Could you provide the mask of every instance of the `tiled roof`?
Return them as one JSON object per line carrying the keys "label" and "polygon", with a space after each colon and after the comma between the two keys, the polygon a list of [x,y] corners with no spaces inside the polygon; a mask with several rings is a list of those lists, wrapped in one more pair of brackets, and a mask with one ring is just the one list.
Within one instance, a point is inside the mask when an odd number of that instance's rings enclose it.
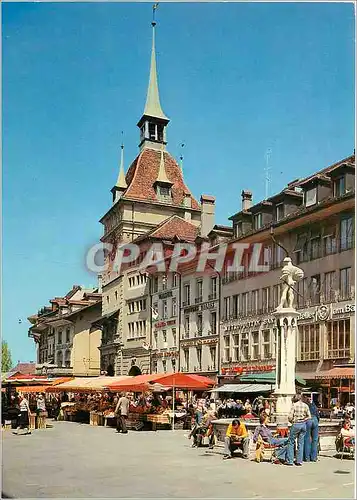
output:
{"label": "tiled roof", "polygon": [[19,373],[23,375],[35,374],[36,368],[36,364],[34,363],[23,363],[19,362],[11,371],[11,373]]}
{"label": "tiled roof", "polygon": [[134,241],[142,241],[148,239],[173,240],[175,237],[182,241],[194,241],[198,233],[199,229],[198,227],[190,222],[185,220],[178,216],[174,215],[163,222],[158,226],[147,233],[139,237]]}
{"label": "tiled roof", "polygon": [[[155,190],[154,185],[157,179],[160,165],[161,151],[154,150],[149,148],[143,150],[134,161],[131,165],[126,175],[126,180],[128,187],[124,194],[124,198],[149,201],[158,201]],[[172,189],[173,205],[182,205],[185,193],[191,194],[184,181],[181,169],[173,157],[168,153],[164,151],[165,170],[168,178],[173,184]],[[200,205],[192,196],[192,209],[200,210]]]}

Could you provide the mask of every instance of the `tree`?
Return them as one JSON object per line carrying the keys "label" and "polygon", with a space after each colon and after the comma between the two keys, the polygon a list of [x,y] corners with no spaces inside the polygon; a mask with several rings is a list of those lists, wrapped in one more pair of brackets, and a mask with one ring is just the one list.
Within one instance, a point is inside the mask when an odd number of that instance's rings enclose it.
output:
{"label": "tree", "polygon": [[2,362],[1,371],[4,372],[8,372],[12,368],[12,364],[11,353],[8,345],[6,341],[2,340]]}

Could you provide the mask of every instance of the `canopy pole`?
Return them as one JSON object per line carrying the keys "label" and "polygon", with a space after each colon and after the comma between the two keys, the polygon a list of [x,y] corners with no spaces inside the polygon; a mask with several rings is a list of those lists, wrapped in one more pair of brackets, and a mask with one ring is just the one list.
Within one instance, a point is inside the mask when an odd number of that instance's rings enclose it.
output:
{"label": "canopy pole", "polygon": [[174,429],[175,421],[175,388],[174,384],[172,389],[173,391],[173,403],[172,407],[173,409],[172,426],[172,431],[176,430]]}

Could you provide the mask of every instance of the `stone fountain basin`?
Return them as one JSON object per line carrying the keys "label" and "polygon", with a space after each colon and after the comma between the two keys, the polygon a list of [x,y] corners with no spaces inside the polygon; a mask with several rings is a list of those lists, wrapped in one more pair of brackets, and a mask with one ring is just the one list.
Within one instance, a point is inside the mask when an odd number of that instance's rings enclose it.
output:
{"label": "stone fountain basin", "polygon": [[[319,423],[319,431],[321,451],[328,451],[335,450],[335,439],[338,434],[341,424],[339,420],[321,419]],[[213,421],[214,430],[219,442],[223,442],[228,426],[234,419],[218,419]],[[259,419],[243,419],[239,419],[244,422],[250,435],[252,436],[256,427],[259,423]],[[275,422],[269,422],[268,427],[274,432],[277,426]]]}

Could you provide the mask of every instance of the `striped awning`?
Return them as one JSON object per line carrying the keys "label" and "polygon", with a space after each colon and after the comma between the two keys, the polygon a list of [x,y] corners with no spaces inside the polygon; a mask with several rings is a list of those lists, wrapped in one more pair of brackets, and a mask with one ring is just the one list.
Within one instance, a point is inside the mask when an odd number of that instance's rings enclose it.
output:
{"label": "striped awning", "polygon": [[325,379],[355,379],[355,368],[353,367],[335,367],[331,369],[326,371],[322,371],[317,374],[316,373],[315,379],[320,379],[318,380]]}
{"label": "striped awning", "polygon": [[272,392],[272,384],[226,384],[216,388],[209,392],[226,393],[255,393]]}

